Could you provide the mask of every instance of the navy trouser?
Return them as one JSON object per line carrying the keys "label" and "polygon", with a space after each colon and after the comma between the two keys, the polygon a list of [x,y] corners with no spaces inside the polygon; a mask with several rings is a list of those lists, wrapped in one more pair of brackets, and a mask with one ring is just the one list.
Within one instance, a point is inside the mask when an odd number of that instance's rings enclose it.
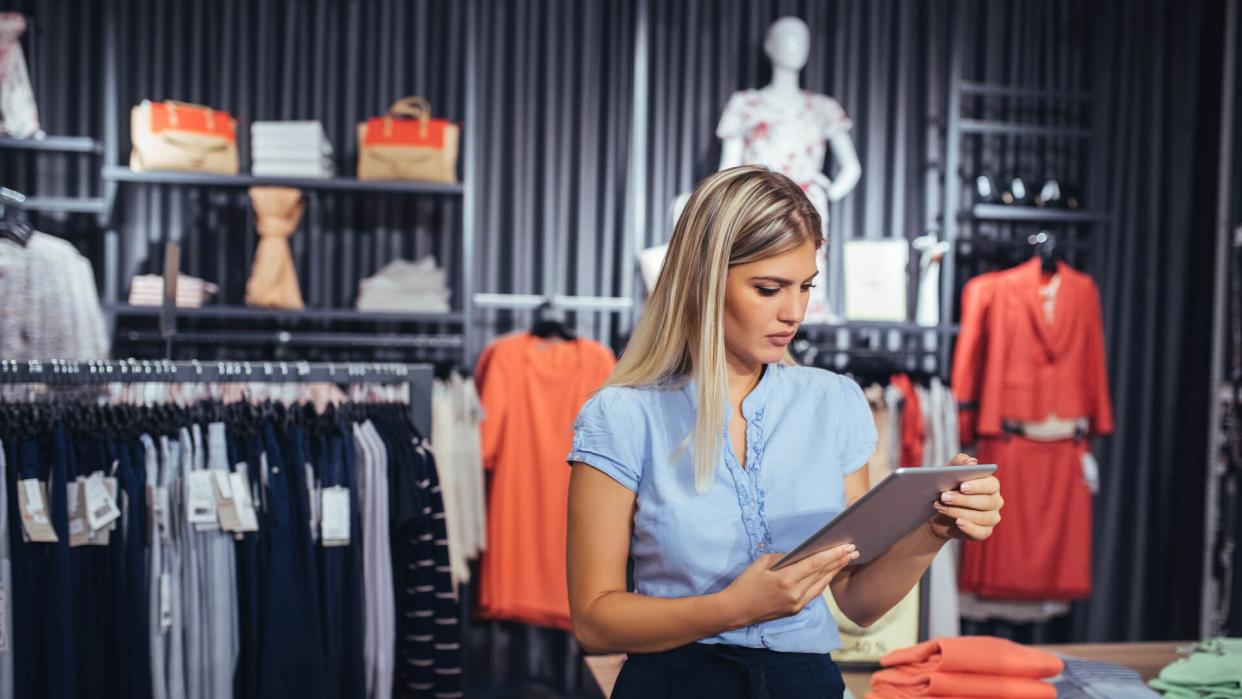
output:
{"label": "navy trouser", "polygon": [[143,699],[152,696],[152,680],[149,626],[149,599],[146,551],[146,482],[145,451],[140,440],[119,440],[116,445],[118,464],[118,498],[124,508],[121,525],[113,535],[115,580],[117,598],[116,649],[120,661],[117,666],[119,696]]}
{"label": "navy trouser", "polygon": [[366,695],[363,652],[362,566],[359,521],[357,516],[356,481],[353,471],[352,435],[348,450],[345,441],[340,434],[320,434],[311,438],[312,456],[316,474],[323,488],[342,486],[349,489],[350,503],[350,542],[348,546],[318,547],[325,660],[325,679],[329,696],[353,697]]}
{"label": "navy trouser", "polygon": [[660,653],[631,655],[622,667],[612,694],[612,699],[778,699],[786,697],[805,699],[841,699],[845,688],[839,669],[827,654],[791,653],[729,645],[695,643]]}
{"label": "navy trouser", "polygon": [[46,609],[45,599],[51,598],[45,584],[49,552],[48,545],[23,541],[17,483],[24,478],[46,477],[46,470],[42,468],[40,447],[34,440],[11,438],[4,441],[7,453],[11,551],[13,592],[13,635],[23,641],[11,644],[14,657],[14,692],[17,697],[42,697],[47,695],[48,665],[43,637],[46,630],[42,610]]}
{"label": "navy trouser", "polygon": [[309,537],[309,508],[304,471],[306,456],[301,430],[293,427],[286,433],[283,448],[272,423],[263,426],[264,448],[268,469],[265,512],[261,523],[262,610],[259,691],[261,697],[311,699],[325,696],[322,678],[322,648],[319,619],[317,582]]}
{"label": "navy trouser", "polygon": [[[69,556],[75,582],[73,636],[79,662],[76,680],[79,699],[106,699],[115,696],[115,671],[114,618],[112,612],[115,599],[111,549],[118,537],[110,536],[108,547],[89,545],[70,549]],[[69,479],[85,478],[97,471],[109,476],[111,463],[104,443],[97,439],[80,437],[67,443],[67,471]]]}
{"label": "navy trouser", "polygon": [[[248,532],[235,542],[235,556],[238,581],[238,612],[240,649],[234,681],[234,696],[238,699],[260,699],[259,683],[261,624],[259,610],[262,609],[260,579],[260,532]],[[254,497],[261,483],[260,467],[263,450],[263,439],[258,436],[241,437],[229,432],[228,439],[231,466],[245,462],[254,505],[261,518],[262,507],[260,499]]]}

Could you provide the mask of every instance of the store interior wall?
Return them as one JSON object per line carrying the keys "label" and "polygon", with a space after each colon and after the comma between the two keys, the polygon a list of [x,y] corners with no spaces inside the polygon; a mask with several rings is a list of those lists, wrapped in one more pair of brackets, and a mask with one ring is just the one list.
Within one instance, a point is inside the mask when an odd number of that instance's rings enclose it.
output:
{"label": "store interior wall", "polygon": [[1110,209],[1112,223],[1097,242],[1091,272],[1100,286],[1116,431],[1098,450],[1105,485],[1096,500],[1095,577],[1098,593],[1074,613],[1071,635],[1092,640],[1138,640],[1198,637],[1204,482],[1208,421],[1214,237],[1224,13],[1225,2],[1164,3],[1148,1],[1104,5],[1099,34],[1093,41],[1097,65],[1093,80],[1100,103],[1100,160],[1094,164],[1092,185]]}
{"label": "store interior wall", "polygon": [[[769,75],[761,38],[771,19],[791,13],[807,20],[814,38],[803,86],[837,97],[851,117],[864,175],[857,190],[831,210],[833,238],[915,237],[937,224],[947,62],[954,41],[967,46],[965,72],[977,79],[1049,88],[1091,89],[1098,109],[1087,190],[1109,210],[1113,223],[1098,230],[1080,264],[1100,282],[1117,433],[1097,448],[1106,485],[1096,500],[1096,594],[1065,620],[1029,632],[1032,640],[1086,641],[1186,638],[1197,635],[1210,291],[1210,264],[1222,0],[1106,2],[841,1],[506,2],[477,0],[478,85],[465,85],[466,3],[371,1],[118,0],[122,131],[128,127],[128,108],[144,98],[185,100],[227,109],[244,125],[255,119],[315,118],[323,121],[345,173],[352,171],[353,125],[404,94],[426,95],[440,116],[461,120],[468,88],[477,90],[479,123],[478,159],[476,291],[626,295],[634,286],[634,250],[667,239],[669,202],[717,167],[716,121],[731,91],[764,85]],[[348,307],[358,280],[392,258],[433,254],[446,269],[457,269],[456,204],[406,206],[360,199],[332,204],[322,243],[343,269],[323,290],[304,290],[310,303]],[[40,114],[49,133],[102,136],[102,25],[104,4],[59,0],[20,0],[11,6],[40,18],[33,66]],[[124,202],[123,219],[137,241],[154,240],[162,227],[182,239],[184,267],[239,297],[254,245],[245,205],[215,206],[238,193],[216,193],[201,201],[134,189]],[[97,180],[91,165],[57,155],[34,166],[0,163],[6,181],[27,182],[44,194],[86,192]],[[639,30],[647,32],[646,120],[634,123],[635,46]],[[584,335],[615,343],[624,338],[625,319],[583,314],[575,320]],[[63,226],[98,262],[100,240],[79,217]],[[493,334],[525,324],[523,314],[487,312],[480,319]],[[626,227],[626,203],[641,178],[644,218],[632,230]],[[122,261],[130,271],[157,257],[150,245],[127,248]],[[1001,154],[1014,163],[1049,157],[1030,148]],[[645,145],[642,173],[630,166],[634,136]],[[955,36],[954,17],[968,12],[972,33]]]}

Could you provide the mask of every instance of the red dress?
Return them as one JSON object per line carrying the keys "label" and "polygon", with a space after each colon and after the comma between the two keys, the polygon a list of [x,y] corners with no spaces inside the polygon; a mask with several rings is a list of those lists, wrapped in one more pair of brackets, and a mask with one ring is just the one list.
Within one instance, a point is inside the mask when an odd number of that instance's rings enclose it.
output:
{"label": "red dress", "polygon": [[1113,424],[1104,357],[1103,331],[1097,289],[1091,278],[1061,262],[1058,267],[1059,285],[1054,301],[1052,322],[1047,321],[1040,287],[1046,282],[1038,259],[986,277],[964,301],[959,355],[954,360],[954,393],[960,399],[978,396],[978,413],[972,427],[978,438],[976,454],[981,463],[996,463],[1006,503],[1002,511],[1003,520],[986,542],[969,542],[963,548],[960,584],[961,590],[990,598],[1069,600],[1088,597],[1091,585],[1091,498],[1082,474],[1082,457],[1088,448],[1084,441],[1069,439],[1045,443],[1005,433],[1004,423],[1041,422],[1053,414],[1064,419],[1087,418],[1093,435],[1111,434]]}
{"label": "red dress", "polygon": [[566,528],[570,469],[565,466],[564,455],[570,451],[574,420],[588,397],[601,386],[616,364],[612,350],[592,340],[549,341],[522,332],[502,337],[489,346],[478,361],[475,374],[485,415],[480,427],[484,466],[490,472],[487,521],[488,547],[481,559],[478,618],[513,620],[546,627],[570,630],[566,564]]}

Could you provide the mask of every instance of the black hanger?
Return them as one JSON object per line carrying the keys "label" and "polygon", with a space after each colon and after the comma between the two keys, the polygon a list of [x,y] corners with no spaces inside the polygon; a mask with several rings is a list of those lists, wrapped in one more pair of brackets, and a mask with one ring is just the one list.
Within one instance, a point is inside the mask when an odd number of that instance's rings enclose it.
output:
{"label": "black hanger", "polygon": [[20,193],[0,186],[0,237],[4,237],[25,246],[34,232],[26,209],[26,197]]}
{"label": "black hanger", "polygon": [[576,340],[576,335],[573,329],[567,325],[553,306],[550,301],[544,301],[535,311],[535,322],[530,331],[532,335],[545,339],[556,337],[566,340]]}
{"label": "black hanger", "polygon": [[1035,252],[1041,261],[1041,268],[1044,273],[1053,274],[1057,272],[1058,264],[1060,257],[1057,251],[1057,243],[1056,236],[1052,231],[1043,230],[1028,238],[1028,242],[1035,248]]}

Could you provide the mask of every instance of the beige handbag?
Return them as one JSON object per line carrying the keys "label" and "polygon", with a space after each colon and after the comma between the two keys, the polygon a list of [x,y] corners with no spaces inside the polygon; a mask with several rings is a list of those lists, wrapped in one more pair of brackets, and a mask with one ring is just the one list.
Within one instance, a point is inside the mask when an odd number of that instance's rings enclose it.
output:
{"label": "beige handbag", "polygon": [[367,180],[412,180],[449,183],[457,183],[456,170],[459,142],[459,126],[443,119],[432,119],[430,103],[422,97],[405,97],[393,103],[386,116],[371,118],[357,126],[359,150],[357,178]]}
{"label": "beige handbag", "polygon": [[235,120],[226,112],[218,111],[203,106],[171,101],[155,102],[145,100],[131,110],[131,145],[130,168],[134,171],[178,170],[224,174],[237,174],[239,170]]}
{"label": "beige handbag", "polygon": [[299,287],[296,268],[290,249],[289,239],[297,229],[305,207],[305,202],[301,190],[284,187],[256,187],[248,189],[256,218],[256,226],[260,239],[257,247],[251,274],[246,286],[246,301],[247,305],[285,309],[303,309],[303,299]]}

